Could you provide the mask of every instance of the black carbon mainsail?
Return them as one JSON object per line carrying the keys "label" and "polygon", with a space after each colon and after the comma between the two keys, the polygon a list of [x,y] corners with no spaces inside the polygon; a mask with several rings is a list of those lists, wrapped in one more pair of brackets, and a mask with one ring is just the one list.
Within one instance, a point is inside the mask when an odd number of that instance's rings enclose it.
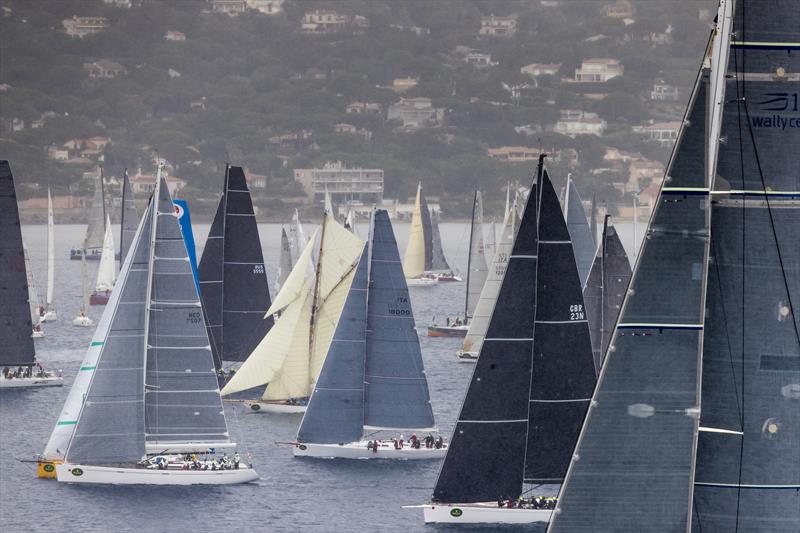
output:
{"label": "black carbon mainsail", "polygon": [[35,348],[31,333],[32,325],[28,299],[28,288],[20,221],[13,175],[8,160],[0,160],[0,230],[3,236],[0,240],[0,366],[32,365],[35,361]]}
{"label": "black carbon mainsail", "polygon": [[251,198],[242,167],[226,166],[223,192],[209,234],[198,269],[203,305],[216,366],[221,369],[222,361],[244,361],[273,325],[273,318],[264,316],[271,302],[259,235]]}
{"label": "black carbon mainsail", "polygon": [[610,216],[606,215],[598,249],[584,291],[584,299],[588,316],[596,371],[599,373],[629,284],[632,272],[629,260],[615,228],[609,224]]}

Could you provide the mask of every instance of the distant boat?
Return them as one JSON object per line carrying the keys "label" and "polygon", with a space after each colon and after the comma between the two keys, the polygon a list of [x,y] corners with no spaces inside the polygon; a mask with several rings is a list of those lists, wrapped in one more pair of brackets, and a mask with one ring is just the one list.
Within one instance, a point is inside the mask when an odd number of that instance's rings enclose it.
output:
{"label": "distant boat", "polygon": [[70,260],[81,260],[85,254],[87,260],[95,260],[99,261],[101,257],[105,233],[106,213],[102,169],[100,175],[95,177],[94,191],[94,195],[91,208],[89,212],[89,220],[82,246],[78,248],[73,247],[70,251]]}
{"label": "distant boat", "polygon": [[88,271],[86,262],[88,258],[88,253],[83,253],[81,256],[81,280],[82,284],[81,289],[81,294],[82,298],[81,303],[81,307],[78,315],[72,320],[72,325],[78,327],[94,327],[94,321],[89,317],[90,303],[90,297],[88,275]]}
{"label": "distant boat", "polygon": [[[122,268],[117,286],[111,297],[45,450],[39,460],[39,472],[42,477],[53,477],[53,469],[59,482],[92,484],[211,485],[242,483],[259,479],[252,467],[240,462],[237,468],[220,468],[213,454],[232,449],[236,445],[230,440],[199,297],[181,231],[167,187],[159,169],[154,195],[142,220]],[[186,454],[198,454],[198,459],[189,460]]]}
{"label": "distant boat", "polygon": [[201,295],[216,369],[221,371],[224,362],[237,362],[244,361],[273,325],[273,316],[265,314],[271,305],[269,288],[258,229],[251,198],[242,167],[226,165],[223,190],[198,268]]}
{"label": "distant boat", "polygon": [[43,306],[37,287],[30,260],[28,248],[23,243],[24,257],[27,282],[29,308],[31,317],[32,329],[31,337],[35,339],[45,337],[45,332],[41,326],[41,321],[40,310]]}
{"label": "distant boat", "polygon": [[514,241],[517,226],[516,209],[514,208],[507,211],[508,215],[500,240],[497,245],[493,260],[479,297],[465,337],[461,349],[456,352],[459,362],[471,363],[477,360],[503,281]]}
{"label": "distant boat", "polygon": [[600,244],[584,289],[584,298],[592,340],[593,351],[596,371],[599,373],[606,352],[632,275],[630,262],[614,226],[610,224],[610,215],[605,216]]}
{"label": "distant boat", "polygon": [[0,291],[3,295],[0,299],[0,370],[0,389],[29,387],[58,386],[63,384],[62,378],[44,370],[36,361],[36,352],[32,335],[33,328],[31,308],[29,301],[26,255],[23,245],[20,220],[13,177],[8,160],[0,160],[0,231],[4,237],[0,241]]}
{"label": "distant boat", "polygon": [[449,317],[444,325],[435,323],[429,326],[427,331],[428,337],[465,337],[468,331],[470,322],[487,278],[488,271],[485,254],[485,243],[483,233],[483,206],[481,192],[476,190],[474,195],[470,229],[469,249],[467,271],[467,281],[465,289],[465,296],[463,317],[458,317],[452,321]]}
{"label": "distant boat", "polygon": [[89,305],[106,305],[109,299],[115,284],[116,278],[115,246],[110,219],[107,215],[104,239],[101,257],[98,268],[95,288],[90,296]]}
{"label": "distant boat", "polygon": [[[397,245],[388,215],[385,210],[376,210],[374,214],[369,243],[362,246],[357,268],[340,282],[346,293],[345,303],[307,409],[299,429],[296,442],[292,443],[294,456],[303,457],[363,459],[430,459],[443,457],[448,446],[441,440],[435,441],[432,435],[424,442],[425,434],[435,431],[429,393],[408,289],[404,279]],[[408,434],[421,433],[416,446],[413,440],[400,443],[398,435],[401,431]],[[393,438],[379,439],[378,434],[392,433]]]}
{"label": "distant boat", "polygon": [[39,310],[40,322],[52,322],[57,321],[58,317],[54,307],[55,268],[55,243],[54,216],[52,199],[49,187],[48,189],[48,208],[47,231],[47,287],[45,305]]}
{"label": "distant boat", "polygon": [[[244,401],[254,411],[289,413],[304,413],[307,401],[316,382],[344,305],[350,278],[354,276],[364,242],[336,222],[331,214],[325,213],[317,245],[317,232],[311,239],[267,311],[268,316],[280,314],[274,325],[265,335],[222,389],[223,396],[265,385],[267,387],[260,400]],[[318,250],[316,266],[312,271],[309,267],[314,250]]]}
{"label": "distant boat", "polygon": [[403,261],[404,273],[409,286],[429,286],[434,285],[439,281],[461,281],[461,279],[452,272],[443,253],[438,225],[438,221],[433,220],[420,184],[418,186],[412,218],[410,235]]}
{"label": "distant boat", "polygon": [[528,199],[494,312],[433,493],[432,503],[422,506],[425,522],[476,523],[543,523],[549,520],[554,504],[539,487],[544,484],[558,484],[565,475],[595,382],[590,336],[584,308],[580,281],[567,227],[556,193],[544,168],[542,155],[537,172],[537,180]]}

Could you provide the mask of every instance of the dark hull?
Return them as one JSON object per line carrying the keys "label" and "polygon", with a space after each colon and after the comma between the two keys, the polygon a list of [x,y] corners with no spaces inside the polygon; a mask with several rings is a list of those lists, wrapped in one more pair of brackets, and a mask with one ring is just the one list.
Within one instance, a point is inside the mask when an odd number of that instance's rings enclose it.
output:
{"label": "dark hull", "polygon": [[94,293],[90,295],[90,305],[106,305],[110,298],[110,291],[107,293]]}

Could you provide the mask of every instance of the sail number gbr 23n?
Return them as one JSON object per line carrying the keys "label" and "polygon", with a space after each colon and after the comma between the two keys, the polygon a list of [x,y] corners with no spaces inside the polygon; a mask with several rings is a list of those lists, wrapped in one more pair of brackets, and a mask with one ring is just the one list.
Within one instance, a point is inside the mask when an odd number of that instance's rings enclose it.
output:
{"label": "sail number gbr 23n", "polygon": [[582,304],[575,304],[570,306],[570,321],[576,321],[585,320],[585,313],[584,308]]}

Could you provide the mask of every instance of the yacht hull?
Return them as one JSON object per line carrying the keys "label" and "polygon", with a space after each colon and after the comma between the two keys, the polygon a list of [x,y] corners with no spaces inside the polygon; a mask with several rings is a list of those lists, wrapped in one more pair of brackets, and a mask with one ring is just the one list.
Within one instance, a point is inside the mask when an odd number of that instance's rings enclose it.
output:
{"label": "yacht hull", "polygon": [[406,282],[408,287],[429,287],[438,284],[438,278],[420,277],[418,278],[406,278]]}
{"label": "yacht hull", "polygon": [[476,363],[478,359],[478,353],[474,352],[467,352],[460,350],[456,352],[458,362],[463,363]]}
{"label": "yacht hull", "polygon": [[57,312],[53,311],[46,311],[42,317],[41,315],[40,322],[44,323],[45,322],[54,322],[58,320]]}
{"label": "yacht hull", "polygon": [[141,485],[223,485],[247,483],[259,480],[258,474],[250,467],[227,470],[165,470],[142,468],[122,468],[81,465],[65,463],[55,465],[57,480],[60,482],[90,484]]}
{"label": "yacht hull", "polygon": [[427,335],[430,337],[452,337],[461,338],[466,337],[468,330],[468,326],[440,326],[432,325],[427,327]]}
{"label": "yacht hull", "polygon": [[63,378],[59,376],[15,378],[9,379],[0,376],[0,389],[23,388],[34,388],[56,386],[63,386]]}
{"label": "yacht hull", "polygon": [[424,448],[414,449],[407,445],[400,449],[395,449],[392,443],[382,443],[379,447],[377,453],[367,448],[367,441],[340,444],[333,444],[295,443],[293,451],[295,457],[307,457],[331,459],[337,458],[348,459],[360,459],[364,460],[373,459],[420,460],[442,459],[445,455],[447,450],[446,445],[441,448]]}
{"label": "yacht hull", "polygon": [[548,523],[554,510],[544,509],[532,509],[504,508],[498,507],[496,503],[471,503],[469,504],[434,504],[415,506],[406,506],[405,509],[416,508],[422,508],[424,516],[425,523],[454,523],[477,524],[519,524]]}
{"label": "yacht hull", "polygon": [[291,404],[279,402],[273,402],[257,401],[244,401],[243,403],[248,407],[251,412],[256,413],[289,414],[303,414],[306,410],[306,405]]}

